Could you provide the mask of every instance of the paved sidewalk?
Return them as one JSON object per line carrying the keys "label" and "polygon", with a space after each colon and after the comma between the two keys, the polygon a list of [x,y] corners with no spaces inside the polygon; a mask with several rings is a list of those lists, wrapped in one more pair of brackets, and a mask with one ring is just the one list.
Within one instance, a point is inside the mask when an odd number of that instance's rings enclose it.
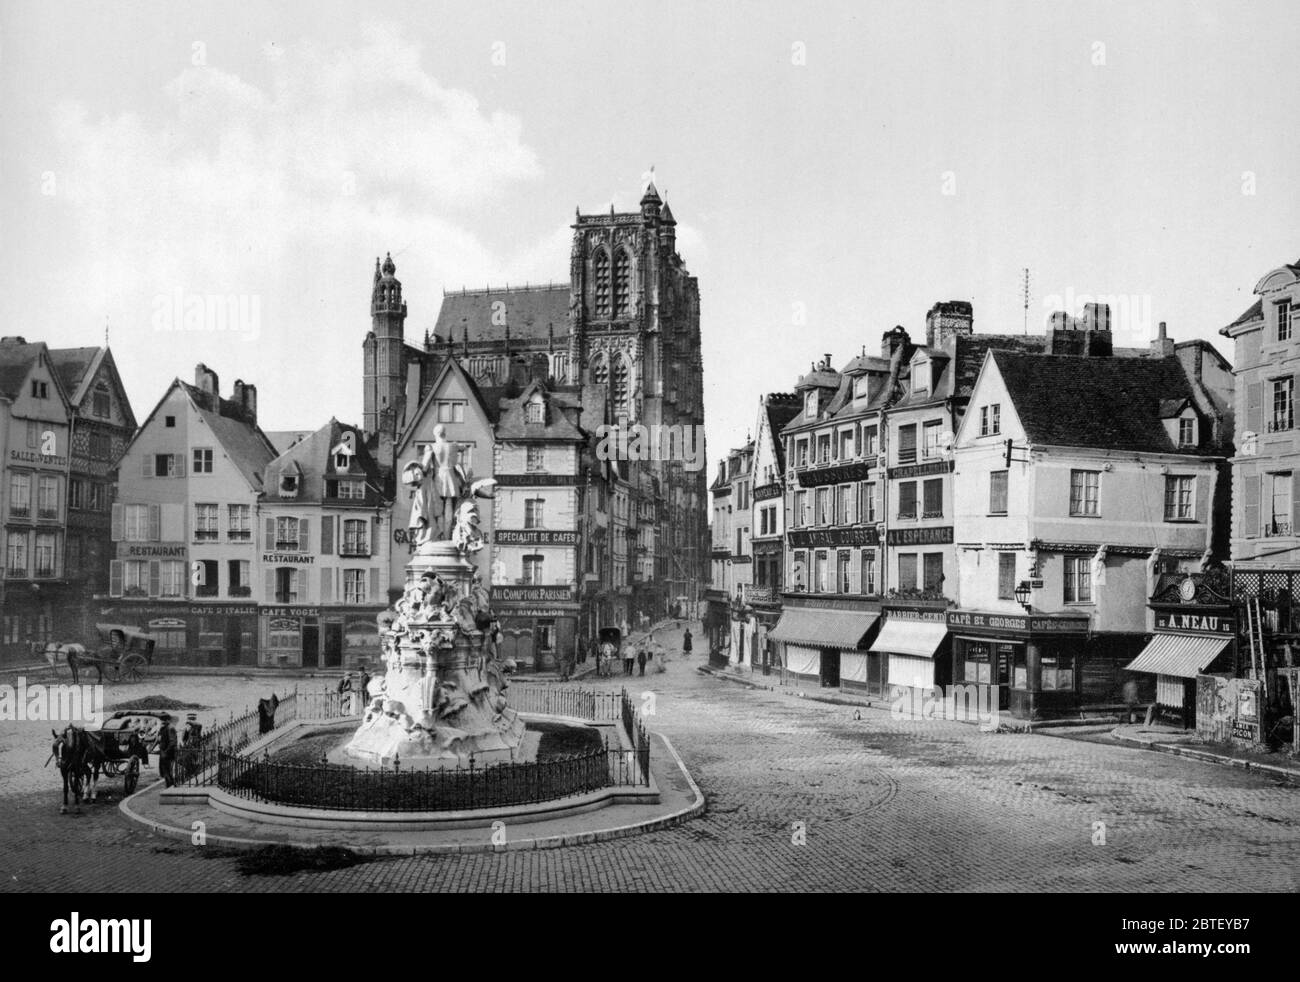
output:
{"label": "paved sidewalk", "polygon": [[1110,735],[1116,740],[1155,751],[1265,774],[1300,784],[1300,761],[1283,751],[1272,754],[1221,744],[1210,744],[1199,740],[1194,732],[1159,725],[1125,724],[1114,728]]}

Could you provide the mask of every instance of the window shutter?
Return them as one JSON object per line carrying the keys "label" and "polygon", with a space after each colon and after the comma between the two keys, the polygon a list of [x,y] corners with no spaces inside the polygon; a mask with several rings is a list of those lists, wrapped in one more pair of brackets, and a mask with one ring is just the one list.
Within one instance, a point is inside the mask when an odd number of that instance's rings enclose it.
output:
{"label": "window shutter", "polygon": [[264,549],[269,552],[275,550],[275,519],[268,517],[265,522],[265,538]]}
{"label": "window shutter", "polygon": [[122,593],[122,582],[123,576],[122,561],[118,560],[110,560],[110,596],[117,597],[121,597]]}
{"label": "window shutter", "polygon": [[161,511],[160,505],[149,505],[148,517],[149,519],[149,541],[155,542],[160,541]]}
{"label": "window shutter", "polygon": [[321,551],[322,555],[331,555],[334,550],[333,541],[334,537],[335,521],[335,516],[323,516],[321,523]]}
{"label": "window shutter", "polygon": [[148,478],[154,476],[153,469],[153,457],[147,453],[142,456],[142,476]]}
{"label": "window shutter", "polygon": [[309,523],[307,519],[301,519],[299,522],[299,530],[298,549],[301,551],[310,551],[310,544]]}
{"label": "window shutter", "polygon": [[149,597],[158,597],[160,593],[161,565],[158,560],[151,560],[149,564]]}
{"label": "window shutter", "polygon": [[1246,538],[1256,538],[1260,533],[1260,479],[1258,475],[1243,475],[1242,510],[1244,527],[1241,531],[1242,536]]}
{"label": "window shutter", "polygon": [[380,602],[380,591],[379,576],[380,572],[377,567],[371,567],[369,577],[369,593],[366,599],[367,602],[374,603]]}
{"label": "window shutter", "polygon": [[273,568],[268,567],[264,569],[264,600],[268,603],[275,603],[275,572]]}
{"label": "window shutter", "polygon": [[1263,429],[1263,382],[1255,382],[1247,384],[1246,389],[1247,402],[1246,423],[1246,429],[1259,434]]}
{"label": "window shutter", "polygon": [[184,532],[183,505],[179,504],[163,504],[161,508],[160,536],[162,541],[174,542],[183,540],[185,536]]}
{"label": "window shutter", "polygon": [[[1297,486],[1294,471],[1290,483],[1290,490],[1292,501],[1292,516],[1291,531],[1293,535],[1297,534],[1297,529],[1300,529],[1300,495],[1297,495]],[[1200,483],[1209,483],[1207,482],[1197,482]]]}
{"label": "window shutter", "polygon": [[380,529],[380,520],[377,518],[372,518],[371,525],[371,534],[366,551],[368,555],[375,555],[379,553]]}
{"label": "window shutter", "polygon": [[[320,569],[320,603],[326,603],[331,602],[333,598],[333,579],[334,571],[328,567]],[[331,523],[327,518],[323,524],[323,528],[329,527]]]}
{"label": "window shutter", "polygon": [[123,505],[120,503],[113,503],[111,507],[111,541],[118,542],[122,540],[123,534]]}

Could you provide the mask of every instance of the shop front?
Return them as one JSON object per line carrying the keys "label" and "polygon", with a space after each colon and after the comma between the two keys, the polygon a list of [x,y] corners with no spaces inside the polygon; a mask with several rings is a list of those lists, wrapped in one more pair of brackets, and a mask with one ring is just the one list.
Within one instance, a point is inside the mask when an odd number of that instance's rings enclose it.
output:
{"label": "shop front", "polygon": [[725,653],[730,643],[730,603],[725,591],[709,590],[705,594],[705,609],[703,625],[711,660],[719,657],[725,662],[726,657]]}
{"label": "shop front", "polygon": [[213,667],[231,665],[259,665],[258,630],[258,608],[248,604],[199,604],[187,601],[167,602],[134,602],[123,598],[99,609],[99,621],[134,626],[155,636],[154,665],[164,666]]}
{"label": "shop front", "polygon": [[897,606],[885,605],[884,621],[868,653],[868,683],[865,689],[873,696],[891,695],[900,687],[920,690],[927,693],[936,686],[947,687],[952,680],[945,605],[923,606]]}
{"label": "shop front", "polygon": [[515,660],[518,670],[557,671],[560,657],[575,657],[581,606],[575,591],[565,587],[492,587],[493,610],[502,629],[502,655]]}
{"label": "shop front", "polygon": [[1155,634],[1136,659],[1126,666],[1126,671],[1154,676],[1156,717],[1161,722],[1189,729],[1196,728],[1198,676],[1223,672],[1225,679],[1231,675],[1236,622],[1226,611],[1154,609]]}
{"label": "shop front", "polygon": [[752,666],[755,671],[768,675],[781,666],[778,650],[780,645],[770,637],[779,622],[782,610],[780,593],[769,587],[746,586],[744,595],[746,603],[752,612],[754,624]]}
{"label": "shop front", "polygon": [[874,640],[880,617],[879,602],[851,599],[813,598],[798,594],[785,594],[783,612],[776,626],[766,637],[778,646],[784,680],[818,685],[822,687],[865,689],[868,683],[868,646]]}
{"label": "shop front", "polygon": [[951,682],[997,687],[997,708],[1021,719],[1041,719],[1077,710],[1081,703],[1081,673],[1086,660],[1089,617],[1063,615],[1022,615],[972,611],[948,611],[946,618],[951,648]]}

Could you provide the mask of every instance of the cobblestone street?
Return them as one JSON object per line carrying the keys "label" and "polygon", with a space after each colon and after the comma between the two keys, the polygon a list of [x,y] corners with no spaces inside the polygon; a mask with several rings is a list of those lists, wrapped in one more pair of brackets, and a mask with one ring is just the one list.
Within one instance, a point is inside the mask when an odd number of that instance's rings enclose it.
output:
{"label": "cobblestone street", "polygon": [[[671,740],[709,800],[706,815],[670,830],[578,848],[375,860],[339,869],[282,875],[243,875],[232,855],[155,837],[129,822],[119,813],[120,781],[102,784],[110,793],[79,816],[60,816],[57,773],[39,768],[49,746],[30,723],[35,752],[5,746],[0,821],[0,861],[5,889],[94,891],[537,890],[646,891],[662,890],[1097,891],[1295,891],[1300,889],[1300,804],[1296,791],[1259,776],[1119,745],[1041,735],[985,734],[964,723],[891,721],[884,712],[823,704],[700,675],[700,656],[673,659],[666,673],[629,679],[585,680],[583,684],[654,692],[656,713],[649,723]],[[204,691],[233,699],[229,682],[191,679],[169,681],[168,693]],[[1105,845],[1093,844],[1097,822],[1105,823]],[[270,679],[243,684],[269,690]]]}

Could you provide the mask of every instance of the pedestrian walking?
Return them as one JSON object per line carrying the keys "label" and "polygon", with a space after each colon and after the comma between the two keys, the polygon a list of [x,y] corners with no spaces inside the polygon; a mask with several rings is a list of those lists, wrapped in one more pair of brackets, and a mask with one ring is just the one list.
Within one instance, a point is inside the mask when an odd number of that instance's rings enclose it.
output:
{"label": "pedestrian walking", "polygon": [[162,724],[160,728],[158,745],[159,757],[159,770],[167,788],[175,785],[174,769],[176,761],[178,740],[173,720],[170,715],[165,715],[162,719]]}
{"label": "pedestrian walking", "polygon": [[371,679],[366,663],[364,661],[359,664],[359,695],[361,703],[361,709],[364,710],[369,702],[369,693],[368,689]]}
{"label": "pedestrian walking", "polygon": [[645,670],[647,659],[647,653],[646,649],[643,645],[638,651],[636,658],[636,660],[639,666],[639,673],[643,678],[645,675]]}
{"label": "pedestrian walking", "polygon": [[625,648],[623,653],[624,669],[625,676],[632,676],[633,672],[634,657],[634,653],[630,648]]}
{"label": "pedestrian walking", "polygon": [[682,648],[684,656],[689,656],[692,652],[693,642],[690,630],[687,628],[683,637]]}
{"label": "pedestrian walking", "polygon": [[1123,685],[1123,694],[1127,709],[1127,722],[1132,725],[1136,720],[1138,700],[1138,688],[1136,680],[1130,679]]}

